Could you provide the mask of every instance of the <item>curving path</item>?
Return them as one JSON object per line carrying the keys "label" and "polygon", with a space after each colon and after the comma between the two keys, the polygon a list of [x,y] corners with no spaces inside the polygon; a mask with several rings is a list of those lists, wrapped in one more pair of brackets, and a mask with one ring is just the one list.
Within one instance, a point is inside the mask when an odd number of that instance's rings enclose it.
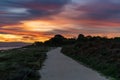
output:
{"label": "curving path", "polygon": [[40,71],[40,73],[42,77],[40,80],[109,80],[105,78],[95,71],[93,71],[93,70],[86,67],[78,63],[70,58],[66,56],[61,53],[60,52],[61,48],[56,48],[58,49],[51,50],[51,51],[47,53],[48,57],[48,58],[45,62],[43,67]]}

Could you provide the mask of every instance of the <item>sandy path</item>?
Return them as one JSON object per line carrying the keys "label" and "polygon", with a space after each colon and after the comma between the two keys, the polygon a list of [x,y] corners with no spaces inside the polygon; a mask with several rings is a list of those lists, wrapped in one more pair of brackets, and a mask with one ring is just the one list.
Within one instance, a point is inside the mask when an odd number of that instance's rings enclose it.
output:
{"label": "sandy path", "polygon": [[43,66],[42,70],[40,70],[40,73],[42,77],[40,80],[107,80],[106,78],[102,76],[98,73],[97,72],[90,69],[78,63],[70,58],[66,56],[61,53],[60,52],[61,48],[56,48],[58,49],[55,49],[47,53],[48,57],[49,58],[45,61],[44,65],[46,66]]}

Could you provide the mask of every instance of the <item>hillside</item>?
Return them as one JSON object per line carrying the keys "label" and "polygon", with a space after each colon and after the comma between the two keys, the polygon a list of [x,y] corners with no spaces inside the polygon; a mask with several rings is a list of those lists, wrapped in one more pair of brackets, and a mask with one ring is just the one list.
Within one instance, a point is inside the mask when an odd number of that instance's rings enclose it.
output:
{"label": "hillside", "polygon": [[30,43],[17,42],[0,42],[0,47],[20,47],[28,45],[30,45]]}

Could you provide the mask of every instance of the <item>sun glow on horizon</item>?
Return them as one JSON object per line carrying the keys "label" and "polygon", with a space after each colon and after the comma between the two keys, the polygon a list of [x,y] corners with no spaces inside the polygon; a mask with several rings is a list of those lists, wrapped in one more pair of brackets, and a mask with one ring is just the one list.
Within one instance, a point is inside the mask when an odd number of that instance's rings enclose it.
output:
{"label": "sun glow on horizon", "polygon": [[25,30],[31,31],[35,31],[42,32],[52,31],[55,27],[50,24],[50,23],[42,21],[23,21],[22,24],[23,25]]}
{"label": "sun glow on horizon", "polygon": [[[43,42],[49,39],[55,35],[56,34],[60,34],[68,38],[73,37],[77,37],[77,35],[81,33],[78,32],[82,32],[82,33],[87,36],[88,35],[95,36],[99,36],[111,38],[111,37],[118,36],[120,35],[120,33],[85,33],[84,29],[85,30],[86,30],[83,25],[83,28],[81,24],[81,28],[79,25],[74,25],[70,23],[68,24],[69,23],[64,24],[60,24],[58,21],[58,23],[54,21],[34,20],[30,20],[28,21],[21,21],[21,23],[19,24],[10,25],[2,26],[2,30],[0,30],[0,32],[4,33],[6,34],[0,34],[0,42],[28,42],[32,43],[36,41],[41,41]],[[112,28],[110,29],[109,27],[109,32],[113,31],[117,31],[118,30],[113,30]],[[92,30],[99,30],[96,28],[94,29]],[[57,30],[58,30],[58,32],[54,32]],[[70,32],[65,32],[68,30]],[[102,30],[105,28],[101,29]],[[90,30],[92,29],[87,29]],[[12,26],[12,30],[11,28]],[[62,33],[59,33],[60,32]]]}

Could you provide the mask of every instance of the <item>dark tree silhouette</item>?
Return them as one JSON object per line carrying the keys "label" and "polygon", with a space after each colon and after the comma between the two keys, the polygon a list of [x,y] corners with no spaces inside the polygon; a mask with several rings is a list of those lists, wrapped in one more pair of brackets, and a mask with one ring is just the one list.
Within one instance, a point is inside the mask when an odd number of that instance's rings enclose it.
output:
{"label": "dark tree silhouette", "polygon": [[52,46],[62,46],[64,42],[66,39],[67,38],[65,38],[61,35],[57,34],[59,35],[56,35],[52,38],[44,43],[47,45]]}
{"label": "dark tree silhouette", "polygon": [[83,34],[79,34],[77,40],[77,42],[82,42],[87,40],[87,39]]}

